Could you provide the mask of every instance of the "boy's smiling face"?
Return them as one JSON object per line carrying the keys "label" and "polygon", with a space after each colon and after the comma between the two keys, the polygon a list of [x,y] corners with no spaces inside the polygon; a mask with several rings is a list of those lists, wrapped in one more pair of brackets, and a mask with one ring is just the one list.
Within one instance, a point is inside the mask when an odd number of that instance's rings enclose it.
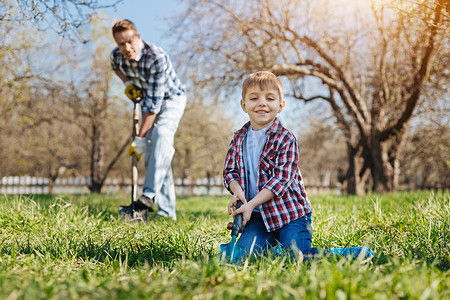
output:
{"label": "boy's smiling face", "polygon": [[245,98],[241,100],[241,107],[249,116],[250,122],[254,130],[260,130],[270,125],[274,120],[279,112],[281,112],[285,105],[285,101],[281,98],[277,89],[270,89],[262,90],[258,84],[249,86],[245,94]]}

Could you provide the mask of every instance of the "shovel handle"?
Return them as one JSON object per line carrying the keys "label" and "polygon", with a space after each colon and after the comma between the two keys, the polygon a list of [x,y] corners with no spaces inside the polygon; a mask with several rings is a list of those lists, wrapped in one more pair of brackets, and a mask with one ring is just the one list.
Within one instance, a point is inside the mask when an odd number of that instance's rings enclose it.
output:
{"label": "shovel handle", "polygon": [[[234,217],[232,226],[231,231],[231,235],[234,236],[238,236],[239,234],[242,230],[242,222],[243,218],[242,214],[239,214]],[[239,209],[243,204],[239,199],[237,203],[236,209]]]}
{"label": "shovel handle", "polygon": [[[138,167],[137,169],[138,161],[136,155],[132,155],[131,162],[131,203],[133,210],[135,207],[135,203],[137,199],[138,179]],[[140,122],[139,124],[140,119],[139,108],[140,106],[139,101],[133,101],[134,103],[133,113],[132,132],[132,136],[133,140],[138,135],[140,128]]]}

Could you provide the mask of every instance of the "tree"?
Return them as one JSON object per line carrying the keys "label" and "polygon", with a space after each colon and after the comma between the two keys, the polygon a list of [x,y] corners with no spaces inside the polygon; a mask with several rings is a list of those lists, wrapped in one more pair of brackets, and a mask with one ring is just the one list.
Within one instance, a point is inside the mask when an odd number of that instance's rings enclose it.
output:
{"label": "tree", "polygon": [[340,179],[338,171],[347,168],[346,161],[346,145],[342,135],[332,124],[327,118],[317,117],[311,116],[308,121],[309,125],[307,129],[303,130],[298,133],[298,140],[300,151],[300,169],[304,178],[306,186],[315,185],[321,185],[328,181],[328,184],[334,184]]}
{"label": "tree", "polygon": [[176,177],[191,180],[197,178],[214,177],[221,176],[225,157],[232,134],[232,121],[222,113],[223,109],[220,105],[214,104],[207,105],[195,100],[200,98],[195,97],[191,100],[189,100],[175,137],[175,146],[176,152],[173,161],[174,174]]}
{"label": "tree", "polygon": [[[88,64],[87,70],[82,67],[80,71],[84,73],[81,80],[72,82],[67,103],[69,110],[67,117],[68,123],[75,124],[82,130],[84,137],[89,140],[89,169],[91,180],[89,188],[92,192],[100,192],[107,177],[114,166],[131,141],[131,131],[126,130],[132,126],[125,126],[128,114],[117,107],[123,106],[117,98],[112,96],[111,87],[113,83],[113,73],[110,66],[109,57],[109,45],[113,44],[109,26],[102,25],[101,19],[91,19],[90,36],[92,40],[92,49],[85,49],[84,54],[86,61],[76,61],[78,65]],[[109,148],[109,162],[106,164],[106,151]],[[110,148],[106,146],[106,140],[110,135]],[[122,141],[119,145],[117,139]],[[118,123],[122,126],[117,128]]]}
{"label": "tree", "polygon": [[[32,69],[29,59],[31,54],[36,51],[37,42],[41,35],[31,32],[29,27],[25,26],[17,26],[17,23],[5,20],[0,23],[0,63],[2,66],[0,69],[0,130],[1,134],[0,143],[0,174],[4,175],[15,174],[21,171],[26,163],[17,152],[16,145],[17,141],[22,135],[21,126],[28,122],[25,115],[21,115],[19,111],[28,101],[31,91],[31,81],[38,76]],[[6,5],[2,3],[0,12],[9,17],[11,12]],[[18,160],[11,159],[16,157]]]}
{"label": "tree", "polygon": [[[2,119],[0,123],[2,134],[0,155],[2,172],[6,175],[21,175],[44,176],[49,178],[50,188],[57,178],[69,171],[72,175],[91,176],[90,191],[100,192],[106,178],[120,160],[122,154],[131,141],[130,113],[123,109],[130,103],[119,99],[111,90],[113,79],[109,61],[109,50],[113,44],[109,26],[105,26],[93,19],[91,28],[83,28],[85,34],[91,38],[91,43],[81,45],[69,40],[63,40],[57,48],[49,47],[41,42],[32,43],[32,38],[4,40],[5,44],[0,44],[1,61],[7,67],[0,70],[3,76],[0,82],[0,102],[2,106]],[[29,35],[34,36],[30,30]]]}
{"label": "tree", "polygon": [[448,189],[450,186],[450,116],[450,102],[442,102],[442,111],[430,110],[420,110],[421,119],[414,122],[402,156],[400,160],[401,166],[404,166],[402,174],[402,181],[404,188],[417,188],[421,189],[430,188],[437,188]]}
{"label": "tree", "polygon": [[[38,29],[43,30],[51,29],[60,35],[65,36],[75,35],[80,38],[79,31],[81,27],[88,24],[93,13],[98,10],[115,6],[124,0],[120,0],[100,1],[104,4],[100,4],[98,0],[54,0],[50,1],[42,0],[36,0],[32,1],[26,0],[14,0],[18,13],[13,17],[17,21],[27,21],[33,23]],[[0,13],[0,21],[10,20],[12,16],[5,13]],[[1,11],[6,11],[5,7],[9,5],[5,0],[0,5]]]}
{"label": "tree", "polygon": [[445,85],[437,84],[449,76],[446,66],[449,55],[449,17],[448,4],[446,0],[407,2],[398,0],[386,1],[320,1],[285,0],[281,1],[260,0],[246,1],[214,1],[194,0],[178,25],[180,36],[192,41],[187,47],[193,65],[202,65],[202,72],[195,78],[195,84],[202,86],[208,85],[220,92],[224,92],[238,86],[246,74],[259,70],[268,70],[289,81],[290,96],[306,102],[322,100],[327,103],[346,141],[348,151],[348,169],[346,173],[349,193],[362,193],[365,181],[370,177],[373,191],[390,191],[397,188],[399,175],[399,156],[404,146],[407,131],[417,105],[430,100],[423,97],[425,91],[431,89],[440,95]]}

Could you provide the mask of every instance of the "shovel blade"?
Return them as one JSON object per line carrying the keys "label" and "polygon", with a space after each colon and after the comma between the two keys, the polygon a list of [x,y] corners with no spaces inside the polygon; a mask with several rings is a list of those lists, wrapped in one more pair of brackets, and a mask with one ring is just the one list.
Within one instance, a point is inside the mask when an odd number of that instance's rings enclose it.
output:
{"label": "shovel blade", "polygon": [[237,237],[233,236],[230,242],[231,243],[221,244],[219,250],[219,256],[220,254],[219,260],[225,259],[224,260],[224,261],[229,262],[233,262],[233,263],[238,261],[245,256],[245,252],[244,249],[239,246],[236,245],[236,238]]}
{"label": "shovel blade", "polygon": [[131,208],[131,204],[130,206],[125,206],[120,208],[119,211],[121,219],[125,220],[127,222],[138,222],[138,223],[142,222],[146,223],[148,220],[148,209],[137,211]]}

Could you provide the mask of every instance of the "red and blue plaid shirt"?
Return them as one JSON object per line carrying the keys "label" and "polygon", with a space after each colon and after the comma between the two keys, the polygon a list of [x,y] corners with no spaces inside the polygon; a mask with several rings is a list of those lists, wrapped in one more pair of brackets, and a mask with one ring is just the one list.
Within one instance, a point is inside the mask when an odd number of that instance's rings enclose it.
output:
{"label": "red and blue plaid shirt", "polygon": [[[272,232],[305,215],[312,212],[311,206],[303,184],[303,180],[299,168],[299,150],[297,140],[291,132],[283,127],[277,117],[266,133],[267,139],[259,160],[257,184],[257,193],[265,188],[271,191],[275,194],[274,198],[259,206],[262,217],[268,232]],[[239,130],[234,135],[229,147],[223,172],[224,180],[224,186],[231,192],[229,185],[231,181],[238,180],[245,193],[247,184],[246,172],[244,165],[244,150],[246,137],[250,123],[248,122]]]}
{"label": "red and blue plaid shirt", "polygon": [[113,70],[118,70],[122,71],[129,81],[136,86],[144,91],[144,100],[142,104],[142,111],[158,114],[160,110],[163,101],[172,99],[174,95],[181,95],[185,93],[185,87],[180,80],[175,71],[168,55],[164,50],[152,44],[143,42],[142,54],[138,61],[130,61],[122,55],[117,46],[112,52],[110,56],[111,65]]}

